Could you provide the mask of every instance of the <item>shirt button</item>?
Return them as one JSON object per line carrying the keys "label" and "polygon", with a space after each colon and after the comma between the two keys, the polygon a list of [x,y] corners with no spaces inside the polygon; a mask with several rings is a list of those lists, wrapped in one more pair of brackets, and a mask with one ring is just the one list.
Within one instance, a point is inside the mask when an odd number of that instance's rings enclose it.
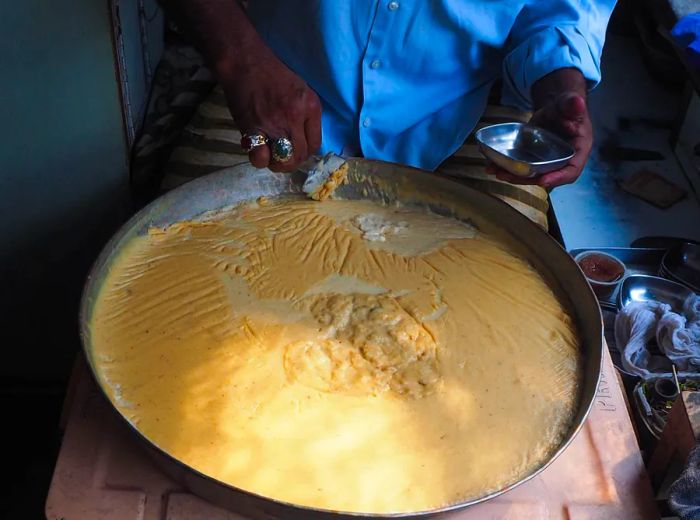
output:
{"label": "shirt button", "polygon": [[362,126],[366,128],[370,126],[371,122],[371,119],[368,117],[366,117],[362,122]]}
{"label": "shirt button", "polygon": [[376,59],[371,62],[370,67],[372,69],[377,69],[381,67],[381,61],[377,59]]}
{"label": "shirt button", "polygon": [[396,1],[390,1],[388,5],[389,10],[394,11],[398,9],[400,4]]}

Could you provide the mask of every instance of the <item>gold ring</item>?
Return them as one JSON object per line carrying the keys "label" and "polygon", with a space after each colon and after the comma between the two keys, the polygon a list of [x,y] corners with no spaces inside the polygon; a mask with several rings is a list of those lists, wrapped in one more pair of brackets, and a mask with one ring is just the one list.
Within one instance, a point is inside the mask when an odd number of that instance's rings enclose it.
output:
{"label": "gold ring", "polygon": [[278,162],[283,163],[288,162],[292,157],[294,152],[294,148],[292,142],[288,139],[284,137],[281,137],[276,139],[272,142],[271,149],[273,159]]}
{"label": "gold ring", "polygon": [[250,134],[244,133],[241,138],[240,143],[241,146],[245,152],[249,152],[257,147],[266,145],[269,141],[266,135],[260,133],[256,133]]}

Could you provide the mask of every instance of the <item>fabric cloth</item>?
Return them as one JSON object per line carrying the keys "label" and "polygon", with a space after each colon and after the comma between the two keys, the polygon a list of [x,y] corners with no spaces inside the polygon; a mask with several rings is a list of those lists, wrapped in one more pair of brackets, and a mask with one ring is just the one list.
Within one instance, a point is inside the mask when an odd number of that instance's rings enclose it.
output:
{"label": "fabric cloth", "polygon": [[687,15],[680,19],[672,29],[671,34],[678,44],[684,48],[687,57],[690,64],[694,66],[697,70],[700,70],[700,12]]}
{"label": "fabric cloth", "polygon": [[657,324],[660,318],[671,310],[669,305],[657,302],[632,302],[623,308],[618,314],[615,321],[615,341],[622,351],[622,364],[624,369],[631,373],[644,377],[649,377],[650,373],[647,369],[651,360],[651,355],[647,347],[648,343],[654,338]]}
{"label": "fabric cloth", "polygon": [[156,70],[150,94],[146,115],[132,149],[131,160],[131,181],[132,189],[139,201],[146,202],[158,193],[162,172],[171,151],[186,124],[192,117],[199,103],[208,95],[215,84],[214,76],[204,65],[204,59],[194,48],[186,44],[169,44],[166,48]]}
{"label": "fabric cloth", "polygon": [[[697,376],[700,371],[700,296],[692,295],[685,302],[681,313],[672,312],[670,305],[658,302],[633,302],[624,307],[617,315],[615,323],[615,338],[617,345],[622,346],[622,365],[625,370],[646,379],[651,377],[670,376],[671,372],[669,362],[675,365],[681,376],[690,374]],[[648,348],[650,343],[654,338],[663,356],[653,356]]]}
{"label": "fabric cloth", "polygon": [[700,520],[700,445],[696,445],[690,452],[685,468],[678,479],[669,487],[669,505],[672,511],[678,516],[680,520]]}
{"label": "fabric cloth", "polygon": [[[224,168],[247,162],[249,157],[240,147],[240,132],[230,114],[221,87],[216,87],[206,99],[197,106],[195,114],[185,127],[176,143],[165,168],[161,189],[167,191],[193,179]],[[486,174],[484,170],[486,161],[478,151],[473,135],[470,135],[458,150],[437,169],[437,173],[454,179],[501,199],[547,230],[548,192],[539,186],[513,185]],[[525,122],[531,114],[510,108],[489,104],[476,128],[495,123],[518,120]]]}
{"label": "fabric cloth", "polygon": [[504,84],[503,103],[524,110],[531,109],[530,91],[534,82],[558,68],[577,67],[593,86],[600,80],[600,58],[607,25],[615,0],[527,0],[499,1],[467,0],[284,0],[258,0],[249,3],[248,14],[261,36],[282,60],[318,93],[323,104],[322,152],[346,150],[362,156],[406,164],[433,170],[460,147],[486,107],[489,90],[496,79],[502,76]]}
{"label": "fabric cloth", "polygon": [[696,322],[700,321],[700,298],[696,297],[697,298],[690,298],[684,303],[683,312],[690,322]]}
{"label": "fabric cloth", "polygon": [[673,313],[668,313],[659,320],[656,333],[659,349],[680,369],[686,371],[700,371],[700,322],[688,323],[685,316]]}

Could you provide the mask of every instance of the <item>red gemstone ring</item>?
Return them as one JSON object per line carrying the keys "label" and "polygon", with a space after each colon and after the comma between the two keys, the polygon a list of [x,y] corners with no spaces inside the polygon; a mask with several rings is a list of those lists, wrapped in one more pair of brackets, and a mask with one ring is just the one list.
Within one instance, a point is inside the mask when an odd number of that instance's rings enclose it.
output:
{"label": "red gemstone ring", "polygon": [[268,137],[261,133],[246,134],[247,133],[242,135],[240,142],[240,144],[244,151],[249,152],[257,147],[266,145],[269,141]]}

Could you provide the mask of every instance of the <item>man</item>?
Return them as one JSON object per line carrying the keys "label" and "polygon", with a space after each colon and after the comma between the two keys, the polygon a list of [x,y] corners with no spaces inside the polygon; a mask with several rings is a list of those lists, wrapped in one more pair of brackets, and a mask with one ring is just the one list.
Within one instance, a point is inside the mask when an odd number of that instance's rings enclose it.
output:
{"label": "man", "polygon": [[430,169],[434,169],[463,143],[484,109],[493,82],[502,76],[504,104],[534,109],[533,123],[553,130],[571,142],[577,152],[566,167],[533,180],[523,180],[490,166],[490,172],[509,182],[534,183],[547,188],[575,181],[582,171],[591,148],[593,136],[586,101],[587,90],[600,80],[600,59],[607,23],[615,2],[611,0],[250,0],[246,9],[233,0],[169,0],[182,23],[190,29],[222,84],[232,115],[248,138],[243,141],[253,165],[280,171],[292,171],[312,153],[329,151],[392,161]]}

